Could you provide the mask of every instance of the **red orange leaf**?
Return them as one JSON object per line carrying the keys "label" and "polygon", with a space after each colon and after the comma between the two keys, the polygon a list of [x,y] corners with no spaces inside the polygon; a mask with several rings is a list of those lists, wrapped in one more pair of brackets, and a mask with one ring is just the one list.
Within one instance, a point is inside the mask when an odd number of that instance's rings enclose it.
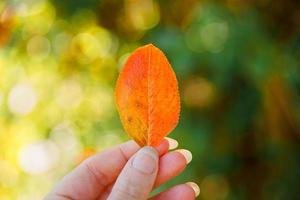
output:
{"label": "red orange leaf", "polygon": [[124,67],[119,76],[116,86],[115,95],[115,99],[122,123],[126,132],[141,146],[149,145],[156,146],[160,143],[162,139],[174,129],[178,122],[180,109],[180,103],[177,80],[175,74],[163,52],[151,44],[139,48],[130,55]]}

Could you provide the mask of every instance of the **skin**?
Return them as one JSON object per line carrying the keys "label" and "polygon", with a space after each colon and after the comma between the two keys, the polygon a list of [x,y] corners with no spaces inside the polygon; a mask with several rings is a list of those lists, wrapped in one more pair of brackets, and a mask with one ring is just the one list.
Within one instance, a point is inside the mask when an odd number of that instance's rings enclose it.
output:
{"label": "skin", "polygon": [[[156,200],[195,200],[195,191],[186,184],[177,185],[155,196],[150,198],[149,193],[154,189],[170,180],[181,173],[185,168],[187,164],[185,157],[180,152],[168,152],[169,146],[168,140],[163,140],[159,146],[155,148],[148,147],[141,149],[135,142],[131,141],[121,144],[111,149],[99,153],[89,158],[83,162],[77,167],[63,178],[57,185],[45,198],[45,200],[88,200],[92,199],[103,200],[141,200],[145,199]],[[143,152],[149,155],[142,158],[146,164],[147,172],[143,169],[139,171],[140,166],[134,168],[134,164],[138,158]]]}

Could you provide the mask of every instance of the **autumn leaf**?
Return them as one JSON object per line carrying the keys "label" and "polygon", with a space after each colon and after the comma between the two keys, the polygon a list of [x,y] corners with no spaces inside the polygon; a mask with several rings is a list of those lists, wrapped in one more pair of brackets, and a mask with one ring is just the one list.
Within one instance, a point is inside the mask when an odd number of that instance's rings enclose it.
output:
{"label": "autumn leaf", "polygon": [[169,134],[174,129],[178,122],[180,109],[180,101],[176,76],[167,59],[161,50],[151,44],[136,49],[131,55],[130,55],[121,72],[117,81],[115,93],[115,98],[120,117],[125,130],[140,146],[150,145],[151,146],[157,146],[165,136]]}

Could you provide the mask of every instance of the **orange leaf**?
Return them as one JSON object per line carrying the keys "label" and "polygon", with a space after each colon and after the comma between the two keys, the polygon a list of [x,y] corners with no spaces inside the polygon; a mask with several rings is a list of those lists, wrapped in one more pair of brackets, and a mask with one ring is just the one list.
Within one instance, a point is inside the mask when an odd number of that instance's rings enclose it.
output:
{"label": "orange leaf", "polygon": [[116,84],[115,97],[118,111],[125,130],[140,146],[150,145],[151,146],[157,146],[165,136],[169,134],[174,129],[178,122],[180,109],[180,103],[177,80],[175,74],[163,52],[151,44],[139,48],[130,55],[123,69],[120,74]]}

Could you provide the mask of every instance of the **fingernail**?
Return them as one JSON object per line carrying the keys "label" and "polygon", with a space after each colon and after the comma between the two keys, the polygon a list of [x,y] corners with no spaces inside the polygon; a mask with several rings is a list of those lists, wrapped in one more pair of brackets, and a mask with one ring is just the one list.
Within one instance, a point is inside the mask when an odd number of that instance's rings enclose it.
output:
{"label": "fingernail", "polygon": [[200,188],[199,187],[196,183],[192,182],[188,182],[185,184],[189,186],[194,190],[195,194],[195,197],[199,196],[200,192]]}
{"label": "fingernail", "polygon": [[143,148],[139,150],[133,159],[132,164],[133,168],[137,169],[138,170],[143,173],[150,174],[154,173],[156,170],[158,163],[158,155],[155,149],[151,147],[143,147]]}
{"label": "fingernail", "polygon": [[164,138],[168,141],[169,145],[169,150],[172,150],[177,148],[178,147],[178,143],[177,140],[167,137]]}
{"label": "fingernail", "polygon": [[175,151],[180,153],[185,157],[186,161],[187,164],[191,162],[192,160],[192,153],[189,151],[185,149],[180,149]]}

